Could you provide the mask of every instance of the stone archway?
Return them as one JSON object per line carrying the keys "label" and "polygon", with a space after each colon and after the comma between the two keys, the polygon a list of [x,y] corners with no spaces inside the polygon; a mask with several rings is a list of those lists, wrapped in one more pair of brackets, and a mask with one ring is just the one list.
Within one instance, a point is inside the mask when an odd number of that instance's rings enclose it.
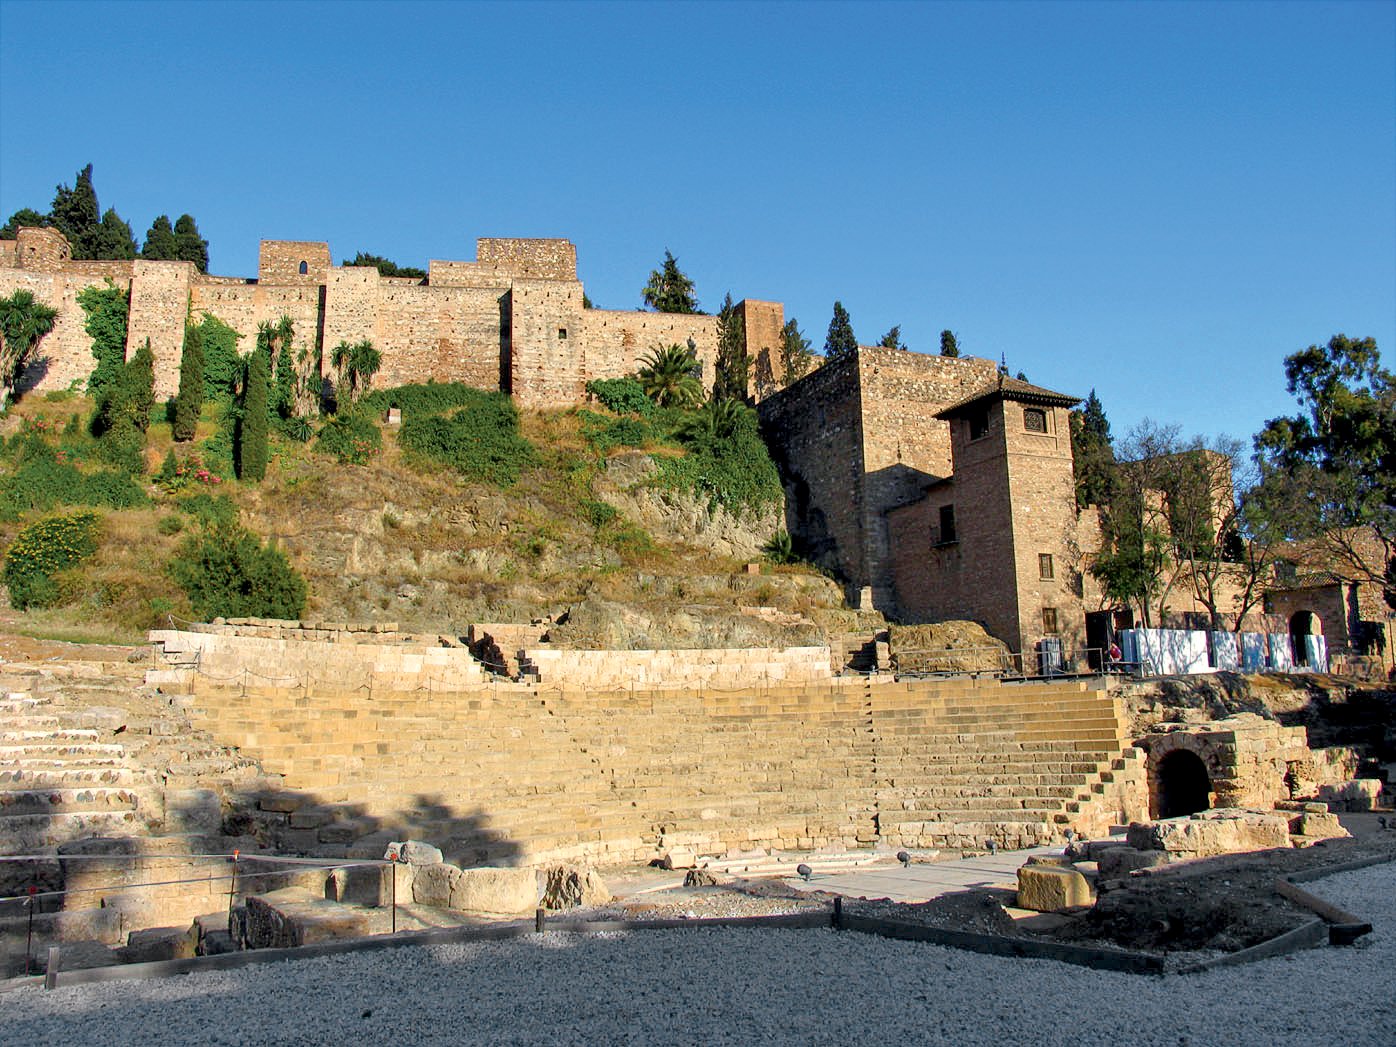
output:
{"label": "stone archway", "polygon": [[1181,817],[1209,809],[1211,805],[1211,779],[1203,759],[1190,749],[1178,748],[1163,754],[1153,769],[1151,794],[1155,809],[1152,813],[1155,818]]}
{"label": "stone archway", "polygon": [[1297,666],[1305,666],[1310,664],[1309,650],[1307,641],[1309,636],[1323,636],[1321,619],[1314,612],[1307,610],[1298,610],[1289,619],[1289,630],[1293,664]]}

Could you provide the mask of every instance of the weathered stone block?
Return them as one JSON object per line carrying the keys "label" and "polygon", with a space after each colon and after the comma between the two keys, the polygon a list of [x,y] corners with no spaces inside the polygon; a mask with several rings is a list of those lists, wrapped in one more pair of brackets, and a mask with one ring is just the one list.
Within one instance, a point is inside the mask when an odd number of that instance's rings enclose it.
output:
{"label": "weathered stone block", "polygon": [[1141,851],[1129,846],[1117,844],[1111,847],[1100,849],[1097,860],[1099,874],[1102,879],[1114,879],[1126,876],[1136,870],[1167,864],[1169,857],[1167,853],[1162,851]]}
{"label": "weathered stone block", "polygon": [[1300,835],[1313,838],[1342,838],[1350,835],[1340,822],[1336,815],[1325,813],[1306,813],[1300,816],[1297,831]]}
{"label": "weathered stone block", "polygon": [[123,954],[126,962],[134,963],[188,958],[196,955],[197,931],[193,924],[187,927],[158,927],[130,932]]}
{"label": "weathered stone block", "polygon": [[458,910],[505,914],[514,914],[533,910],[538,905],[539,895],[537,873],[531,868],[520,869],[484,867],[460,870],[452,882],[449,907]]}
{"label": "weathered stone block", "polygon": [[444,863],[415,867],[412,883],[412,899],[418,903],[444,908],[450,907],[453,880],[458,877],[461,871],[458,867]]}
{"label": "weathered stone block", "polygon": [[1086,878],[1074,869],[1048,865],[1025,865],[1018,870],[1018,907],[1040,912],[1053,912],[1094,904],[1094,897]]}
{"label": "weathered stone block", "polygon": [[420,841],[408,840],[403,844],[400,852],[402,860],[413,866],[421,866],[438,864],[443,861],[442,852],[435,846]]}
{"label": "weathered stone block", "polygon": [[545,882],[541,906],[551,909],[561,909],[577,906],[591,906],[605,904],[612,897],[603,880],[596,871],[588,867],[565,864],[550,867],[544,870]]}

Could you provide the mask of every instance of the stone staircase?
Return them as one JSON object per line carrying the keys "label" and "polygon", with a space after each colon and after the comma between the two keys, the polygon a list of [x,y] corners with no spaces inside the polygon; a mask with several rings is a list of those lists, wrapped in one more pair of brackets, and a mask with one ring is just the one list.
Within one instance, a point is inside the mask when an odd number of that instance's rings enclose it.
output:
{"label": "stone staircase", "polygon": [[648,860],[666,853],[719,854],[752,850],[834,850],[886,844],[916,848],[1020,847],[1050,841],[1067,828],[1094,833],[1128,816],[1143,796],[1140,754],[1128,748],[1122,706],[1111,692],[1076,681],[1005,684],[992,680],[889,681],[849,679],[734,690],[550,690],[511,683],[437,695],[419,691],[330,691],[202,685],[182,702],[192,723],[259,761],[264,771],[284,778],[282,791],[254,799],[270,846],[325,856],[377,856],[387,839],[430,839],[457,863]]}

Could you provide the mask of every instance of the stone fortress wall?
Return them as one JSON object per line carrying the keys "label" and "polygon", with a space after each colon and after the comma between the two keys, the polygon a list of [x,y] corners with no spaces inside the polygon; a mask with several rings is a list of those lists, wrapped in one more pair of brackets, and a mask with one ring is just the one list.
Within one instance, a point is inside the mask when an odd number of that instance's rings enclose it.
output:
{"label": "stone fortress wall", "polygon": [[[148,339],[156,360],[156,397],[165,398],[176,393],[185,317],[212,314],[241,334],[240,351],[249,349],[259,325],[290,316],[294,326],[294,349],[321,360],[322,373],[330,374],[329,357],[337,344],[369,339],[383,356],[378,385],[452,380],[513,394],[521,405],[534,408],[570,406],[584,400],[587,381],[633,374],[650,351],[668,344],[692,344],[702,365],[705,385],[712,383],[716,338],[716,317],[583,308],[583,285],[577,278],[575,245],[564,239],[480,238],[475,262],[431,260],[426,280],[382,277],[373,267],[335,267],[326,242],[261,241],[256,280],[199,274],[190,263],[157,261],[103,262],[74,261],[63,234],[51,229],[21,228],[15,241],[0,241],[0,296],[24,287],[60,313],[19,382],[20,391],[62,389],[86,378],[94,365],[78,292],[109,281],[130,295],[127,356]],[[784,318],[780,303],[761,302],[756,332],[769,356]]]}

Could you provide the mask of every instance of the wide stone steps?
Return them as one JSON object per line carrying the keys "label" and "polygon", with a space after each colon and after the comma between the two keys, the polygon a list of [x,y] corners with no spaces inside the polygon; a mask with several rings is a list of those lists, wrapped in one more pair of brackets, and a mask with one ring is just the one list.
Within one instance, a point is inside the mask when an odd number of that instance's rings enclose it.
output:
{"label": "wide stone steps", "polygon": [[135,810],[140,804],[141,794],[129,788],[95,786],[83,788],[11,788],[0,790],[0,816],[122,810]]}

